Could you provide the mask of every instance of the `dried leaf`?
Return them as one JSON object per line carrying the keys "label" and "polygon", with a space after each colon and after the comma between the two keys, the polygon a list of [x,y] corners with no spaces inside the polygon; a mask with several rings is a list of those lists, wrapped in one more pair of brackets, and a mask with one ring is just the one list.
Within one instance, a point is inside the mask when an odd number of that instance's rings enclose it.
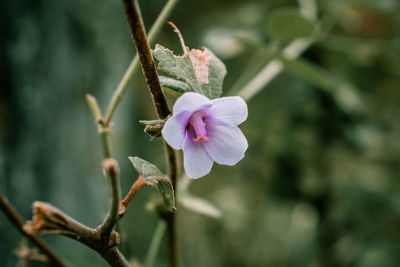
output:
{"label": "dried leaf", "polygon": [[209,83],[209,77],[208,79],[209,73],[209,62],[210,58],[206,53],[203,47],[203,51],[198,49],[193,49],[189,52],[189,56],[191,60],[192,64],[197,80],[199,84],[200,85]]}
{"label": "dried leaf", "polygon": [[165,121],[163,120],[153,120],[149,121],[145,120],[141,120],[138,122],[146,126],[144,129],[144,133],[145,132],[151,136],[150,142],[151,141],[160,136],[161,136],[161,131],[165,123]]}
{"label": "dried leaf", "polygon": [[201,87],[205,95],[211,99],[220,97],[222,95],[223,89],[223,82],[227,72],[226,68],[223,62],[217,57],[209,49],[205,48],[205,51],[207,55],[210,59],[209,68],[209,81],[207,84],[203,84]]}

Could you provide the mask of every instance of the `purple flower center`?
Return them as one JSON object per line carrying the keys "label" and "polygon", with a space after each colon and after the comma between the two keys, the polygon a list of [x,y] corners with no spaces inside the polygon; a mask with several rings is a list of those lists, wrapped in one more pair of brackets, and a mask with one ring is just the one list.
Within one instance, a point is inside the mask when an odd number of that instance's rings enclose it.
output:
{"label": "purple flower center", "polygon": [[197,111],[192,114],[189,120],[189,122],[187,126],[187,129],[194,131],[196,137],[192,141],[199,142],[206,141],[208,140],[206,128],[205,129],[206,123],[206,117],[203,111]]}

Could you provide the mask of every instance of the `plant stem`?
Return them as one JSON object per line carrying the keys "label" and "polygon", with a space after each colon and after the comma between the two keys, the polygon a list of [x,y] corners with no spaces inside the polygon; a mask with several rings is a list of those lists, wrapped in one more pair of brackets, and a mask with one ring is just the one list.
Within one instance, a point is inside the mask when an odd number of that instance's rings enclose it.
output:
{"label": "plant stem", "polygon": [[[167,213],[165,217],[167,224],[168,252],[170,264],[172,267],[176,267],[180,266],[179,255],[177,231],[176,218],[175,213]],[[173,150],[166,142],[164,142],[168,166],[168,175],[171,179],[172,185],[176,193],[178,190],[177,186],[178,168],[178,162],[177,151]],[[174,204],[177,205],[177,196],[175,199],[176,203]]]}
{"label": "plant stem", "polygon": [[130,267],[130,265],[126,260],[119,250],[115,247],[113,247],[99,252],[102,256],[111,266],[116,267]]}
{"label": "plant stem", "polygon": [[23,225],[24,225],[24,221],[21,217],[7,200],[0,192],[0,207],[3,212],[7,217],[13,225],[37,247],[38,247],[40,251],[46,255],[52,267],[53,266],[67,267],[68,265],[63,262],[53,251],[41,238],[24,230]]}
{"label": "plant stem", "polygon": [[174,213],[169,213],[164,217],[166,218],[167,226],[168,249],[168,259],[171,267],[178,267],[180,266],[180,262],[178,246],[176,221],[176,217]]}
{"label": "plant stem", "polygon": [[[112,97],[107,110],[104,120],[105,125],[109,124],[116,109],[123,97],[134,74],[137,70],[139,66],[139,57],[140,56],[136,55],[130,64]],[[174,9],[179,0],[169,0],[160,13],[150,30],[148,36],[148,41],[151,46],[154,42],[164,24]]]}
{"label": "plant stem", "polygon": [[103,162],[103,167],[106,173],[110,180],[111,192],[111,204],[110,209],[106,218],[102,224],[98,227],[100,234],[100,239],[105,240],[110,239],[112,231],[119,218],[118,214],[119,206],[119,201],[120,189],[118,177],[119,170],[118,169],[118,164],[116,160],[112,159],[105,159]]}
{"label": "plant stem", "polygon": [[50,204],[43,202],[37,202],[39,201],[33,203],[34,215],[33,220],[23,226],[24,231],[30,234],[38,233],[41,234],[61,234],[78,241],[96,251],[112,266],[125,267],[129,267],[128,263],[124,257],[116,247],[119,243],[119,234],[112,231],[107,239],[102,238],[101,226],[94,229],[88,227],[75,220]]}
{"label": "plant stem", "polygon": [[139,177],[136,181],[132,186],[126,197],[119,203],[119,218],[121,218],[125,215],[127,208],[127,207],[134,197],[139,189],[144,186],[147,185],[144,181],[143,176],[141,173]]}
{"label": "plant stem", "polygon": [[147,39],[142,20],[137,7],[137,1],[131,0],[123,0],[126,16],[132,33],[132,37],[136,46],[139,57],[142,67],[143,72],[153,100],[153,103],[155,106],[157,114],[160,119],[164,119],[168,116],[170,112],[163,92],[153,60],[150,48]]}
{"label": "plant stem", "polygon": [[151,267],[153,266],[156,259],[157,254],[163,237],[167,226],[165,221],[160,219],[157,224],[156,229],[154,232],[152,240],[149,248],[148,251],[145,262],[145,267]]}
{"label": "plant stem", "polygon": [[103,150],[104,158],[110,158],[112,157],[112,153],[109,135],[110,135],[111,131],[111,129],[105,124],[98,104],[96,99],[92,96],[88,94],[87,93],[86,98],[89,106],[95,119],[97,127],[98,127],[98,132],[101,138]]}
{"label": "plant stem", "polygon": [[[126,16],[132,32],[134,41],[136,46],[144,75],[152,97],[157,114],[160,119],[165,119],[170,113],[164,94],[161,87],[156,69],[154,65],[152,56],[138,8],[137,7],[137,2],[130,0],[123,0]],[[179,267],[179,262],[178,249],[176,233],[176,223],[174,214],[170,213],[166,218],[168,226],[169,257],[170,265],[173,267]],[[169,176],[176,191],[176,179],[178,170],[176,152],[169,146],[165,142],[165,149],[167,157],[168,168]]]}

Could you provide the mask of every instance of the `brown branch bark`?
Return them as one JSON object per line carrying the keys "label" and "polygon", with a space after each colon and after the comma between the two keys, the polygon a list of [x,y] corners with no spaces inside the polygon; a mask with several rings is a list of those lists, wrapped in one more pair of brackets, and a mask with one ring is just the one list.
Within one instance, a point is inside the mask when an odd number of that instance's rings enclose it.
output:
{"label": "brown branch bark", "polygon": [[98,227],[94,229],[88,227],[80,223],[64,213],[50,204],[43,202],[34,202],[33,207],[34,213],[33,220],[26,223],[23,227],[24,231],[32,235],[33,233],[46,234],[61,234],[76,240],[84,244],[97,252],[112,266],[125,267],[129,267],[129,264],[116,247],[119,244],[120,238],[118,233],[113,231],[108,239],[104,239],[102,236],[102,230]]}
{"label": "brown branch bark", "polygon": [[2,194],[0,192],[0,207],[3,212],[14,226],[16,227],[18,231],[30,240],[42,253],[46,255],[49,261],[51,266],[67,267],[68,265],[63,262],[52,250],[41,238],[33,234],[26,231],[23,227],[24,221],[16,211]]}
{"label": "brown branch bark", "polygon": [[158,76],[153,60],[150,48],[147,39],[142,20],[135,0],[123,0],[126,16],[133,36],[132,37],[137,49],[139,57],[146,80],[148,86],[151,93],[156,110],[159,118],[164,120],[170,113]]}

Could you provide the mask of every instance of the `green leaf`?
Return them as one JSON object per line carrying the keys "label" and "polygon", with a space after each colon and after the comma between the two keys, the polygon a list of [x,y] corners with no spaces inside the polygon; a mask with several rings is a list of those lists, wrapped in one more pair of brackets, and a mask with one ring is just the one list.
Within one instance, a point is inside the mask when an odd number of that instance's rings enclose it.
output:
{"label": "green leaf", "polygon": [[171,78],[163,76],[159,76],[159,78],[160,82],[163,87],[171,89],[179,93],[183,93],[192,91],[188,84],[185,82]]}
{"label": "green leaf", "polygon": [[194,49],[186,51],[183,56],[175,56],[172,51],[162,46],[157,44],[152,53],[159,70],[160,70],[172,77],[172,78],[180,80],[188,84],[192,92],[193,91],[202,94],[210,98],[214,98],[219,97],[222,93],[222,87],[224,78],[227,72],[225,66],[222,61],[217,58],[209,49],[203,48],[202,50]]}
{"label": "green leaf", "polygon": [[159,69],[165,73],[173,77],[183,81],[187,83],[194,92],[202,93],[201,89],[197,81],[195,72],[191,64],[191,61],[188,55],[180,56],[175,56],[172,51],[162,46],[157,44],[155,48],[152,52],[154,58]]}
{"label": "green leaf", "polygon": [[143,178],[150,177],[167,177],[166,175],[159,170],[156,166],[156,165],[150,163],[138,157],[129,157],[129,159],[133,165],[137,172],[143,175]]}
{"label": "green leaf", "polygon": [[161,179],[160,177],[148,177],[147,181],[148,180],[152,179],[151,180],[155,182],[156,182],[157,189],[165,204],[167,208],[170,212],[172,212],[176,210],[175,203],[175,199],[173,187],[170,179],[169,178],[165,178]]}
{"label": "green leaf", "polygon": [[273,12],[269,17],[266,24],[266,30],[273,40],[274,39],[285,42],[289,42],[295,39],[308,37],[313,33],[314,26],[312,21],[302,16],[298,9],[294,8],[282,8]]}
{"label": "green leaf", "polygon": [[163,173],[158,169],[156,165],[150,163],[138,157],[129,157],[129,159],[133,165],[137,172],[143,175],[143,180],[149,185],[157,187],[158,192],[162,198],[168,210],[172,212],[172,211],[176,210],[175,205],[175,201],[174,190],[170,178]]}

